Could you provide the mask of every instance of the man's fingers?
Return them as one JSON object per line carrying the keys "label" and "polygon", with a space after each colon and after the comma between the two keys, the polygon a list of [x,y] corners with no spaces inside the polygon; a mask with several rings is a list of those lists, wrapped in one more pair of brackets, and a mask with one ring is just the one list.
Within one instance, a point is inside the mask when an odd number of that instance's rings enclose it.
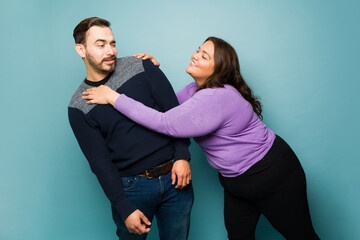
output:
{"label": "man's fingers", "polygon": [[141,223],[140,225],[136,225],[134,229],[134,233],[139,235],[142,234],[141,226],[142,228]]}
{"label": "man's fingers", "polygon": [[141,235],[141,234],[148,233],[150,230],[150,228],[146,228],[146,225],[144,224],[138,223],[140,224],[135,225],[133,231],[133,233]]}
{"label": "man's fingers", "polygon": [[146,225],[141,223],[137,223],[130,227],[128,227],[128,231],[131,233],[137,234],[140,235],[146,233],[147,233],[151,230],[150,229],[149,227],[148,229]]}
{"label": "man's fingers", "polygon": [[141,212],[140,219],[147,225],[151,225],[151,223],[146,216],[142,213]]}
{"label": "man's fingers", "polygon": [[176,177],[177,179],[175,171],[172,171],[171,180],[172,178],[172,184],[173,186],[176,182]]}
{"label": "man's fingers", "polygon": [[151,225],[151,223],[145,215],[141,212],[139,214],[140,221],[135,225],[135,229],[134,230],[136,234],[141,234],[148,233],[150,230],[151,229],[146,227]]}
{"label": "man's fingers", "polygon": [[150,230],[150,228],[146,228],[146,225],[144,224],[142,224],[140,228],[138,230],[139,234],[141,234],[148,233]]}
{"label": "man's fingers", "polygon": [[191,173],[187,176],[186,180],[185,184],[186,182],[186,185],[190,184],[191,178]]}
{"label": "man's fingers", "polygon": [[183,178],[181,176],[177,175],[177,185],[174,187],[177,189],[181,189],[183,184]]}
{"label": "man's fingers", "polygon": [[175,188],[180,189],[184,188],[187,184],[186,185],[187,180],[187,176],[185,175],[179,175],[178,173],[177,178],[177,186],[176,184]]}
{"label": "man's fingers", "polygon": [[190,184],[191,180],[191,173],[187,174],[182,175],[182,176],[178,174],[177,177],[177,186],[176,184],[175,188],[180,189],[184,188],[185,187]]}

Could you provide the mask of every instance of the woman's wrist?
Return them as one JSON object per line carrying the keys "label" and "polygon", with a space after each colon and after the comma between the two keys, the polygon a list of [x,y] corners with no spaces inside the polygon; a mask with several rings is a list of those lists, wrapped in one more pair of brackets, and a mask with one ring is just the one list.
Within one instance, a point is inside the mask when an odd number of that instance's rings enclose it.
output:
{"label": "woman's wrist", "polygon": [[114,106],[117,99],[120,95],[120,94],[114,91],[112,93],[108,95],[107,99],[109,104],[112,104],[110,105]]}

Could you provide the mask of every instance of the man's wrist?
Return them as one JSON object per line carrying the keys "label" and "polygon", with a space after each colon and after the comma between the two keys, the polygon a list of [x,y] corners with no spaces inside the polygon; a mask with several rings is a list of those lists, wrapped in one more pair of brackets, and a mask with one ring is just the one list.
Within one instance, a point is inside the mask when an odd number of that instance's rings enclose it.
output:
{"label": "man's wrist", "polygon": [[185,160],[189,162],[191,158],[177,158],[175,159],[174,160],[174,161],[183,160]]}

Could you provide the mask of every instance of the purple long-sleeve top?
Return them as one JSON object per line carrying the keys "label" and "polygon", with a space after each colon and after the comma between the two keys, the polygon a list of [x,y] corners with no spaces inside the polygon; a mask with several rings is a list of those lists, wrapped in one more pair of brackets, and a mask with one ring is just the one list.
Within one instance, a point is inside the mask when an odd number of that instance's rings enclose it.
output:
{"label": "purple long-sleeve top", "polygon": [[166,112],[159,112],[142,104],[130,98],[123,94],[116,100],[115,105],[116,109],[137,123],[157,132],[176,137],[194,137],[195,141],[200,145],[210,165],[216,169],[225,177],[234,177],[240,175],[265,156],[271,147],[275,138],[274,132],[267,128],[263,122],[258,118],[249,102],[245,100],[239,92],[232,85],[226,85],[222,88],[208,88],[195,92],[197,85],[195,82],[188,85],[177,93],[177,95],[180,105]]}

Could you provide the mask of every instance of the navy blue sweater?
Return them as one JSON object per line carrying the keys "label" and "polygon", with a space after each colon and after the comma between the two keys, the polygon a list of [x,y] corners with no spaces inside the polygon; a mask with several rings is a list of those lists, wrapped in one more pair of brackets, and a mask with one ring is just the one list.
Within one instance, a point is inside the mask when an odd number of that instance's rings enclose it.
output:
{"label": "navy blue sweater", "polygon": [[92,82],[85,80],[74,94],[68,108],[69,121],[78,142],[82,151],[89,162],[91,169],[97,177],[105,193],[123,220],[138,208],[126,198],[121,182],[121,176],[131,176],[172,159],[190,159],[188,148],[190,143],[188,139],[175,139],[149,130],[135,123],[117,111],[110,105],[89,105],[82,98],[82,92],[89,88],[104,84],[115,90],[143,103],[147,106],[164,112],[178,105],[176,96],[168,80],[159,68],[154,66],[149,60],[144,61],[131,57],[117,59],[115,71],[103,80],[99,82]]}

